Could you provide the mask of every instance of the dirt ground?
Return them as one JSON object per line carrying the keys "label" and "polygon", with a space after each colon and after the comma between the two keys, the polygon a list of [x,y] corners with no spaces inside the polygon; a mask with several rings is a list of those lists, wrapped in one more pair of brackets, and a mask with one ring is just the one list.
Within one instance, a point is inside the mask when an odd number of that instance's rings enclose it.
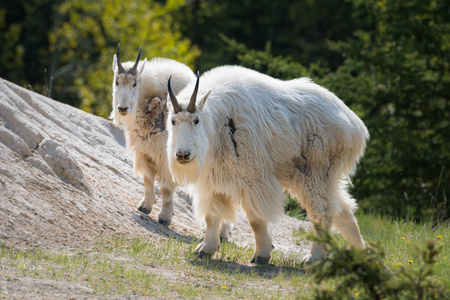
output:
{"label": "dirt ground", "polygon": [[[156,187],[158,199],[149,218],[141,216],[137,209],[138,203],[143,194],[143,180],[133,173],[131,154],[126,151],[122,128],[113,127],[111,122],[24,89],[0,78],[0,245],[19,247],[38,247],[44,249],[63,249],[68,251],[91,247],[96,237],[104,233],[114,233],[158,238],[172,235],[182,238],[198,237],[202,235],[204,225],[195,219],[189,196],[185,194],[182,188],[178,189],[175,196],[175,213],[170,227],[164,227],[156,222],[160,207],[159,186]],[[71,283],[16,276],[11,280],[7,278],[7,270],[4,266],[0,271],[0,298],[35,299],[55,298],[74,299],[84,299],[92,296],[88,287]],[[293,251],[300,253],[307,250],[296,245],[291,232],[300,227],[309,228],[309,223],[284,216],[271,227],[275,248],[287,253]],[[232,233],[231,241],[241,245],[254,244],[253,233],[242,213]]]}

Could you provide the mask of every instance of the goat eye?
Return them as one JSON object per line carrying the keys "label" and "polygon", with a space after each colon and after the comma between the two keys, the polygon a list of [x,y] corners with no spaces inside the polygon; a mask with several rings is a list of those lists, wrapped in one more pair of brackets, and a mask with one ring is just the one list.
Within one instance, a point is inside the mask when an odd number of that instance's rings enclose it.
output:
{"label": "goat eye", "polygon": [[174,126],[176,122],[174,121],[176,120],[171,120],[172,125]]}
{"label": "goat eye", "polygon": [[136,81],[133,85],[133,87],[136,87],[137,84]]}
{"label": "goat eye", "polygon": [[194,123],[195,125],[199,124],[199,120],[197,117],[195,120],[194,118]]}
{"label": "goat eye", "polygon": [[118,81],[115,82],[116,86],[119,85]]}

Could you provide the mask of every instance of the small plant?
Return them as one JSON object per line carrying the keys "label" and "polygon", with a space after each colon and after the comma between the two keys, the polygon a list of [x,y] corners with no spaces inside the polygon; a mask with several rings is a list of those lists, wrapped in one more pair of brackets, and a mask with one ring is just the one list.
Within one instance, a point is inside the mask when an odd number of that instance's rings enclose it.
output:
{"label": "small plant", "polygon": [[289,217],[294,217],[301,220],[306,220],[307,218],[306,210],[303,209],[298,203],[296,199],[291,197],[290,193],[286,193],[286,197],[285,210],[286,215],[291,216]]}
{"label": "small plant", "polygon": [[[420,251],[423,262],[416,268],[399,264],[390,269],[385,263],[385,252],[380,242],[369,243],[365,249],[346,248],[342,246],[327,232],[322,229],[318,228],[319,235],[309,237],[324,244],[329,254],[327,258],[319,261],[312,266],[313,279],[319,283],[332,278],[338,279],[338,283],[332,289],[323,289],[317,288],[314,299],[450,299],[449,289],[443,284],[433,279],[433,267],[436,263],[438,254],[442,251],[442,246],[437,246],[434,241],[429,241],[424,249]],[[410,259],[408,263],[413,264],[414,260]]]}

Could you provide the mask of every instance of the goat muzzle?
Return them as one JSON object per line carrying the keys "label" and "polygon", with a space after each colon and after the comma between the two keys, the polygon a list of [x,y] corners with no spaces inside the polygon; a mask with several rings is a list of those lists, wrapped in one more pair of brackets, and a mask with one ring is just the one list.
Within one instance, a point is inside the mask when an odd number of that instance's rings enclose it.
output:
{"label": "goat muzzle", "polygon": [[125,116],[128,112],[129,108],[128,106],[124,107],[120,107],[120,106],[118,107],[119,113],[123,116]]}
{"label": "goat muzzle", "polygon": [[184,164],[188,163],[193,160],[192,159],[191,152],[188,150],[178,150],[176,153],[176,158],[178,163]]}

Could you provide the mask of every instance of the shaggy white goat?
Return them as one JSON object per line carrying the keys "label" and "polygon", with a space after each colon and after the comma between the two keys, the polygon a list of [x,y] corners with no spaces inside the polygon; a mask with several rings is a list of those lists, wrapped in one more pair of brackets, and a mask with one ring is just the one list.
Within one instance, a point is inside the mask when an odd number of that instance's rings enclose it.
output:
{"label": "shaggy white goat", "polygon": [[[243,208],[254,233],[256,245],[252,262],[267,263],[271,257],[272,239],[268,230],[268,223],[275,220],[283,212],[285,188],[296,196],[302,207],[306,208],[309,220],[329,230],[333,223],[352,246],[361,247],[365,246],[352,210],[356,208],[355,200],[348,194],[346,187],[364,150],[369,134],[363,122],[339,99],[331,92],[306,78],[282,81],[242,67],[234,66],[217,67],[201,76],[201,88],[191,83],[176,96],[169,85],[170,104],[167,127],[168,133],[167,151],[170,170],[175,182],[189,184],[197,214],[207,222],[204,241],[197,248],[200,258],[205,254],[211,255],[217,250],[219,243],[219,225],[222,220],[234,222],[239,205]],[[310,263],[326,255],[322,244],[313,241],[310,253],[303,258],[303,262]],[[197,101],[197,92],[201,95]]]}
{"label": "shaggy white goat", "polygon": [[173,87],[174,91],[179,91],[186,86],[189,82],[194,80],[195,76],[189,67],[176,61],[162,58],[155,58],[149,61],[139,61],[141,51],[140,48],[136,62],[129,62],[121,63],[119,53],[120,45],[113,59],[112,68],[114,72],[113,89],[113,108],[111,117],[116,125],[123,123],[125,131],[127,148],[134,152],[134,165],[135,171],[143,175],[145,189],[143,198],[139,205],[138,210],[146,214],[150,213],[155,200],[154,183],[155,179],[161,183],[162,207],[159,215],[158,222],[164,225],[170,225],[173,213],[173,195],[176,185],[172,180],[168,167],[166,152],[167,133],[166,128],[167,108],[166,104],[167,88],[167,80],[171,74],[177,81]]}

